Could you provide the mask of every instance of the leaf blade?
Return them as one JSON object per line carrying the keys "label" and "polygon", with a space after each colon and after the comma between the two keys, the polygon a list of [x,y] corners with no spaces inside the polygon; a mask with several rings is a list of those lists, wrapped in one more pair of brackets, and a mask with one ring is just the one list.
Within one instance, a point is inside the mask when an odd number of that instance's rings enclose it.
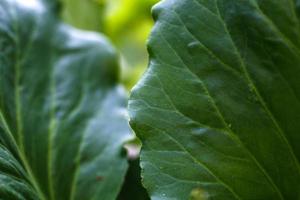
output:
{"label": "leaf blade", "polygon": [[[132,138],[127,122],[125,109],[126,105],[126,95],[123,90],[118,84],[118,65],[115,50],[105,37],[94,33],[80,31],[62,23],[58,17],[56,12],[47,2],[34,0],[26,3],[18,0],[1,0],[0,5],[0,42],[1,54],[0,77],[1,143],[12,155],[18,164],[18,170],[23,171],[25,175],[20,180],[12,182],[14,187],[2,187],[0,191],[9,193],[8,199],[79,199],[83,196],[89,199],[114,199],[120,190],[127,168],[126,156],[123,152],[123,144]],[[23,188],[24,192],[17,190],[21,182],[27,183],[29,189]],[[111,193],[106,194],[106,188],[112,188]],[[16,185],[17,189],[13,190]]]}
{"label": "leaf blade", "polygon": [[[176,167],[153,158],[152,151],[173,151],[176,144],[175,151],[184,152],[186,159],[193,159],[186,164],[194,166],[197,161],[204,164],[210,170],[191,168],[194,173],[199,175],[199,171],[205,174],[197,178],[204,181],[208,171],[213,171],[223,188],[214,190],[207,185],[191,181],[185,184],[175,181],[176,186],[187,187],[182,198],[186,199],[193,189],[199,187],[218,199],[262,199],[266,198],[277,199],[297,198],[298,194],[293,193],[287,185],[299,186],[299,157],[296,142],[300,140],[297,135],[299,114],[286,106],[293,105],[295,110],[300,110],[295,88],[295,95],[287,83],[294,87],[298,87],[299,69],[298,36],[292,35],[298,31],[297,26],[298,22],[294,15],[289,22],[297,24],[287,29],[275,15],[269,15],[275,9],[287,13],[290,12],[281,7],[284,1],[274,2],[270,1],[273,7],[266,7],[268,1],[203,1],[189,0],[183,1],[165,0],[153,10],[156,23],[149,41],[150,65],[144,77],[133,91],[130,102],[130,111],[133,128],[144,143],[144,176],[153,199],[176,198],[178,188],[168,189],[168,184],[158,183],[159,178],[153,179],[151,175],[161,176],[166,169],[171,177],[177,176]],[[158,138],[165,134],[170,135],[163,139],[164,145],[173,147],[160,147]],[[290,75],[288,80],[278,78],[278,71]],[[167,188],[164,192],[152,187],[156,183]],[[272,100],[270,96],[286,103],[284,105]],[[169,157],[156,155],[163,159],[177,161]],[[222,141],[229,146],[222,147]],[[278,57],[279,52],[285,56]],[[278,87],[278,81],[283,85]],[[280,92],[274,89],[280,87]],[[158,167],[154,171],[153,166]]]}

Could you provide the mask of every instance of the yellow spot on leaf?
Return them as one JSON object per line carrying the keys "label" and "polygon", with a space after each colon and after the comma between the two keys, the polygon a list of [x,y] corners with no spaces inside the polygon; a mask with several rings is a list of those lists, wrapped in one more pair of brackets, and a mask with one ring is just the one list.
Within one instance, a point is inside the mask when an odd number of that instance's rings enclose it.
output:
{"label": "yellow spot on leaf", "polygon": [[192,190],[190,194],[190,200],[208,200],[207,195],[207,194],[203,189],[199,188],[196,188]]}

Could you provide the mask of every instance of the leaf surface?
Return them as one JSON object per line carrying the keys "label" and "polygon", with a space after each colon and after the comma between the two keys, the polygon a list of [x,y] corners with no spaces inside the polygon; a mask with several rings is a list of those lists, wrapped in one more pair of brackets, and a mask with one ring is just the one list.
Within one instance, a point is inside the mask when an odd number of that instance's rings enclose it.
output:
{"label": "leaf surface", "polygon": [[231,200],[300,199],[300,133],[300,24],[297,12],[298,1],[286,0],[164,0],[153,8],[153,15],[156,23],[149,40],[150,65],[146,73],[133,90],[129,105],[132,127],[143,142],[141,161],[144,183],[153,199],[198,199]]}
{"label": "leaf surface", "polygon": [[62,7],[62,16],[64,20],[65,21],[70,24],[78,28],[91,31],[95,31],[99,32],[104,30],[104,26],[105,10],[106,2],[102,0],[97,1],[89,0],[60,0],[63,6]]}
{"label": "leaf surface", "polygon": [[132,137],[126,119],[126,95],[123,90],[118,84],[118,66],[115,51],[106,38],[97,34],[77,30],[61,22],[59,18],[55,1],[29,0],[0,0],[0,184],[0,198],[7,200],[59,199],[63,200],[74,199],[95,199],[108,200],[115,199],[121,187],[127,168],[126,156],[123,150],[123,144]]}

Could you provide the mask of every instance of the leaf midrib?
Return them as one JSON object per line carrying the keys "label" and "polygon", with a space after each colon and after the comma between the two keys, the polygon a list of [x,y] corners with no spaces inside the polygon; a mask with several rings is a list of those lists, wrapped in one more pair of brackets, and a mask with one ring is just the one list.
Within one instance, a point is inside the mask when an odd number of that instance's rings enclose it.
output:
{"label": "leaf midrib", "polygon": [[23,142],[22,130],[21,113],[20,92],[19,84],[20,78],[20,64],[21,58],[20,43],[19,39],[20,35],[19,28],[19,22],[17,14],[17,10],[16,6],[12,5],[8,7],[12,8],[10,12],[13,18],[13,27],[15,31],[16,35],[14,42],[15,42],[16,54],[15,53],[16,59],[14,67],[14,68],[16,75],[14,76],[15,94],[16,116],[16,121],[18,141],[16,141],[12,134],[12,133],[2,113],[1,114],[1,115],[4,120],[9,135],[13,136],[12,137],[13,142],[16,146],[17,151],[24,165],[26,172],[28,173],[29,179],[31,183],[36,190],[37,194],[41,200],[45,200],[46,199],[40,188],[39,184],[38,184],[30,166],[27,161],[24,149]]}

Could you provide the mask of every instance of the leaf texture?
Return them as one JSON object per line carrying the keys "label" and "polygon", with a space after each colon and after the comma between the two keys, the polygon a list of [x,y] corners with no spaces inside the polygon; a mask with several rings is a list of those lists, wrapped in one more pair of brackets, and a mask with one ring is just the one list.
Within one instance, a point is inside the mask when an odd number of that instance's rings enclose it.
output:
{"label": "leaf texture", "polygon": [[129,105],[132,127],[143,142],[141,161],[144,183],[152,199],[169,199],[258,200],[283,200],[300,199],[300,133],[300,26],[298,11],[299,1],[283,0],[164,0],[154,7],[153,14],[156,23],[149,40],[150,65],[146,73],[133,90]]}
{"label": "leaf texture", "polygon": [[18,0],[0,0],[0,198],[5,200],[58,199],[64,200],[71,199],[95,199],[108,200],[116,198],[122,184],[127,168],[126,156],[123,150],[123,144],[132,137],[126,120],[126,95],[123,90],[118,84],[118,65],[115,51],[105,37],[97,34],[77,30],[61,22],[56,11],[53,6],[56,1],[30,0],[26,1]]}

